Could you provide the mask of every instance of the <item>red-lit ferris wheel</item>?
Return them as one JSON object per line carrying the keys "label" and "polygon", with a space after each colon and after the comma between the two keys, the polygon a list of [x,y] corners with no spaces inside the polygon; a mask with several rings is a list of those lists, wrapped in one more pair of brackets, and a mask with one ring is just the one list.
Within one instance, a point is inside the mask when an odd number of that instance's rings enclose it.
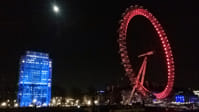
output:
{"label": "red-lit ferris wheel", "polygon": [[[174,65],[174,61],[172,51],[168,40],[166,34],[158,20],[147,10],[139,6],[130,6],[130,8],[128,8],[122,16],[122,20],[120,21],[119,34],[119,40],[118,38],[119,46],[119,50],[122,62],[123,65],[127,75],[128,76],[130,81],[131,81],[132,87],[133,88],[131,94],[129,98],[129,102],[130,101],[135,91],[136,90],[142,94],[143,96],[147,96],[147,93],[152,93],[158,99],[162,99],[167,97],[170,93],[173,87],[174,83],[174,76],[175,72]],[[150,51],[146,53],[142,54],[138,56],[139,58],[144,57],[144,59],[141,67],[138,73],[135,73],[135,72],[129,58],[127,48],[127,38],[126,40],[127,34],[127,30],[129,22],[130,22],[132,18],[138,15],[146,18],[150,21],[158,35],[159,39],[161,43],[162,48],[162,52],[164,52],[164,55],[167,67],[167,82],[166,86],[163,91],[158,93],[154,93],[149,90],[146,88],[145,88],[143,84],[145,75],[148,56],[153,54],[153,51]]]}

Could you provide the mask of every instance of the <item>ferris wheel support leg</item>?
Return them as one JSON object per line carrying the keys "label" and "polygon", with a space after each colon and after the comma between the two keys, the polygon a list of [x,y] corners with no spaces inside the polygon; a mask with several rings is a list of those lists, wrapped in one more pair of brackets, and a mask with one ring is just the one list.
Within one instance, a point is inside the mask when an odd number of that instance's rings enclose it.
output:
{"label": "ferris wheel support leg", "polygon": [[138,86],[138,84],[141,76],[141,85],[143,86],[145,74],[147,61],[147,57],[145,57],[141,66],[138,74],[135,81],[136,81],[136,83],[132,90],[129,98],[126,103],[126,104],[130,104],[131,101],[134,94],[135,90]]}
{"label": "ferris wheel support leg", "polygon": [[141,84],[143,87],[145,75],[146,71],[147,59],[147,57],[145,57],[144,62],[142,75]]}
{"label": "ferris wheel support leg", "polygon": [[135,85],[132,90],[129,98],[127,101],[127,104],[130,104],[131,101],[134,93],[137,86],[138,85]]}
{"label": "ferris wheel support leg", "polygon": [[137,76],[136,81],[139,81],[142,73],[143,73],[143,71],[145,64],[145,59],[144,59],[139,71]]}

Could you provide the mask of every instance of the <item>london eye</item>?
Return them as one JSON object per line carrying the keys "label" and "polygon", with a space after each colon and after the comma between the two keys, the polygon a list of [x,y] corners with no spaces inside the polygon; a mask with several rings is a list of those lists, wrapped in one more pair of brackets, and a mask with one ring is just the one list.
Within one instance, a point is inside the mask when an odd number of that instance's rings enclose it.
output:
{"label": "london eye", "polygon": [[[131,93],[129,97],[129,101],[131,100],[133,95],[136,90],[144,96],[148,96],[148,93],[152,94],[158,99],[163,99],[167,97],[170,93],[172,90],[174,83],[175,69],[173,55],[171,47],[166,34],[163,28],[157,19],[147,10],[140,6],[135,5],[137,6],[131,6],[128,8],[126,10],[122,15],[122,18],[120,22],[120,26],[118,31],[119,33],[119,37],[118,41],[119,45],[119,51],[123,67],[124,67],[126,74],[128,77],[131,83],[132,89]],[[156,32],[158,36],[157,37],[161,45],[162,52],[164,55],[165,66],[167,71],[167,81],[166,85],[163,90],[163,91],[157,93],[149,90],[143,85],[146,71],[148,56],[153,55],[155,51],[149,51],[145,53],[139,55],[138,58],[143,58],[143,62],[138,72],[135,71],[134,66],[131,61],[130,58],[131,58],[128,53],[127,46],[127,31],[129,23],[136,16],[142,16],[149,20]],[[135,37],[130,37],[133,38],[137,38]]]}

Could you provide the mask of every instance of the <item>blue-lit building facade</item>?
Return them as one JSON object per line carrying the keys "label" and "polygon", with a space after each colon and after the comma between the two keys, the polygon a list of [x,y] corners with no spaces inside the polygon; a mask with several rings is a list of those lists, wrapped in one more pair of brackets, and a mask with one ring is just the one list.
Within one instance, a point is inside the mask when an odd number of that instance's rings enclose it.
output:
{"label": "blue-lit building facade", "polygon": [[51,87],[52,67],[52,62],[47,53],[35,52],[31,51],[27,51],[25,55],[21,57],[20,62],[19,80],[18,87],[18,92],[17,99],[20,106],[21,107],[25,107],[33,105],[40,106],[45,106],[49,105],[51,97]]}

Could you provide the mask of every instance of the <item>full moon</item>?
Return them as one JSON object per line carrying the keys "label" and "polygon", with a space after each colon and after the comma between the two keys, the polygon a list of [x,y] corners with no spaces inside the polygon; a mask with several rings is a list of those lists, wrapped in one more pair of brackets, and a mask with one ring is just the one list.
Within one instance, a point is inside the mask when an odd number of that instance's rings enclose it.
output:
{"label": "full moon", "polygon": [[53,7],[54,12],[58,13],[59,11],[59,7],[55,5]]}

